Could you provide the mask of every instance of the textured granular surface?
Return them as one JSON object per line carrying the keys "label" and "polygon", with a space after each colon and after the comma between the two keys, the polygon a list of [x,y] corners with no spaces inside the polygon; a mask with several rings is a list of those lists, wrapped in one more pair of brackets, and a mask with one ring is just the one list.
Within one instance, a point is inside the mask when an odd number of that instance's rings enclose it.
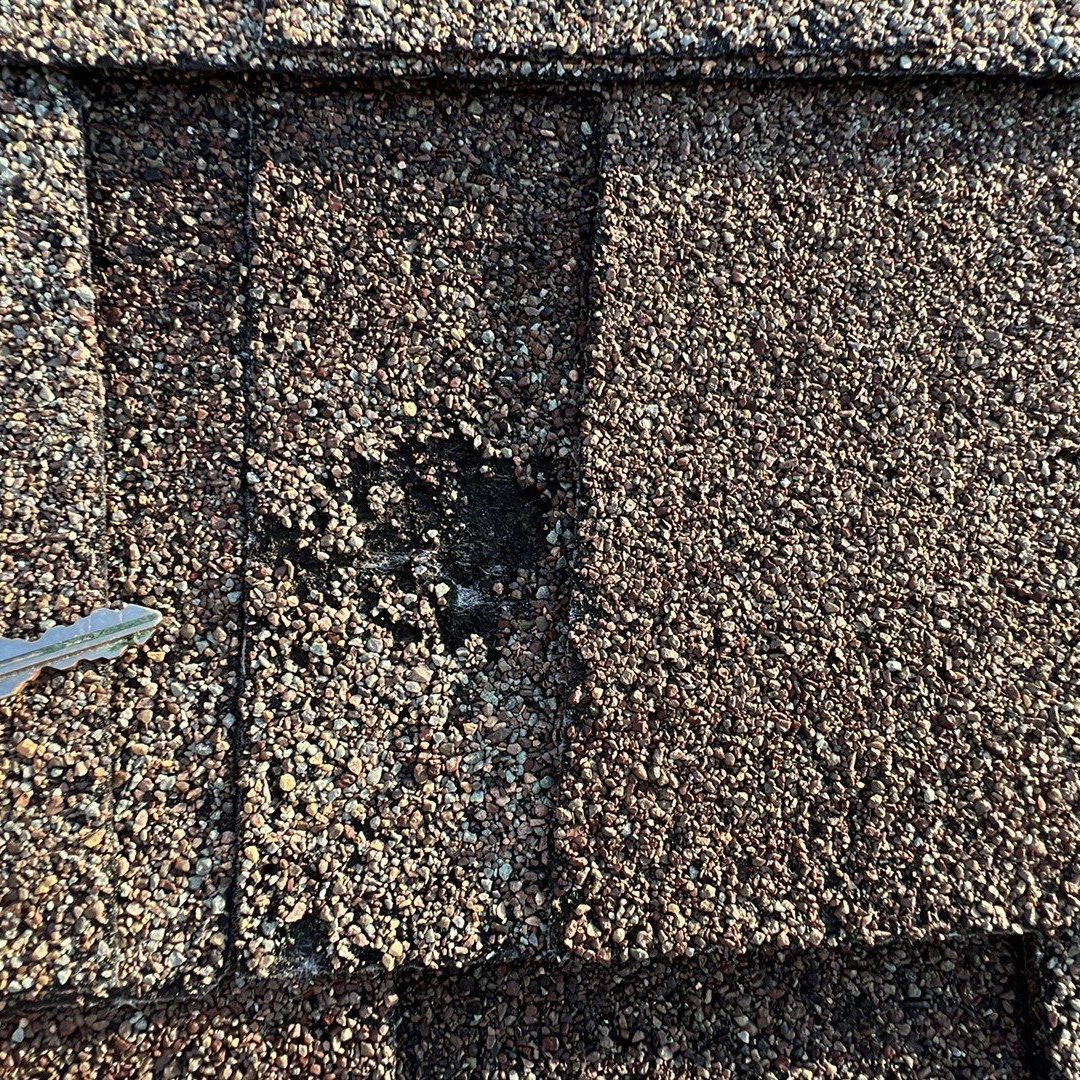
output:
{"label": "textured granular surface", "polygon": [[1034,975],[1043,1012],[1039,1019],[1049,1065],[1054,1075],[1072,1080],[1080,1075],[1080,937],[1072,927],[1056,936],[1038,938],[1033,947]]}
{"label": "textured granular surface", "polygon": [[126,1003],[53,1013],[9,1013],[0,1020],[0,1073],[10,1080],[66,1080],[80,1077],[95,1080],[287,1080],[303,1076],[362,1080],[397,1076],[391,1026],[395,1018],[395,997],[388,986],[372,983],[299,992],[296,988],[272,987],[251,995],[217,994],[205,1000],[155,1006]]}
{"label": "textured granular surface", "polygon": [[245,743],[238,929],[243,963],[252,972],[313,976],[369,964],[434,963],[539,946],[546,922],[549,812],[566,691],[567,549],[577,444],[582,290],[590,210],[592,107],[571,98],[284,91],[259,99],[254,125],[251,485],[253,549],[250,560],[248,674],[244,688]]}
{"label": "textured granular surface", "polygon": [[[85,199],[83,148],[78,103],[63,79],[0,71],[0,636],[31,639],[57,623],[71,622],[106,601],[103,566],[97,552],[102,519],[101,387],[96,352]],[[104,987],[113,976],[109,932],[111,834],[108,828],[111,747],[106,674],[83,668],[69,673],[48,672],[0,704],[0,726],[4,747],[0,775],[5,820],[0,849],[0,879],[3,883],[0,923],[0,996],[45,996]]]}
{"label": "textured granular surface", "polygon": [[105,418],[109,580],[113,599],[152,606],[165,616],[148,645],[114,661],[110,723],[119,743],[112,781],[118,839],[116,929],[119,981],[130,993],[211,982],[220,972],[226,940],[226,898],[234,860],[231,736],[239,656],[240,551],[243,537],[240,491],[243,432],[240,363],[234,353],[240,322],[240,288],[246,196],[246,155],[236,92],[208,85],[116,83],[100,87],[89,117],[99,322],[107,402]]}
{"label": "textured granular surface", "polygon": [[626,968],[568,964],[546,969],[525,966],[490,969],[399,988],[398,1056],[404,1075],[412,1077],[652,1076],[769,1077],[1028,1077],[1019,1003],[1013,989],[1014,947],[1008,940],[984,944],[856,950],[846,955],[828,950],[748,957],[736,965],[722,959],[665,962]]}
{"label": "textured granular surface", "polygon": [[833,0],[730,0],[726,3],[668,3],[657,0],[489,0],[483,3],[412,0],[179,0],[167,6],[144,0],[91,0],[77,5],[60,0],[10,0],[0,11],[0,59],[22,63],[252,69],[274,68],[351,74],[379,71],[418,75],[439,72],[500,74],[549,79],[605,74],[701,74],[716,78],[739,71],[801,74],[817,71],[996,71],[1074,75],[1080,68],[1080,9],[1075,0],[953,0]]}
{"label": "textured granular surface", "polygon": [[801,0],[759,0],[738,4],[675,5],[645,0],[636,3],[529,0],[522,3],[454,4],[433,0],[407,4],[396,0],[373,4],[358,0],[335,0],[323,5],[287,0],[268,0],[265,31],[269,46],[334,50],[381,48],[403,54],[451,52],[516,56],[556,55],[566,58],[720,56],[755,50],[770,54],[824,52],[891,51],[933,44],[926,3],[916,12],[898,13],[894,4],[877,0],[865,3],[840,2],[826,14],[818,4]]}
{"label": "textured granular surface", "polygon": [[434,1080],[441,1077],[577,1077],[648,1076],[909,1078],[940,1077],[1018,1078],[1031,1076],[1016,980],[1016,942],[1003,939],[973,944],[753,955],[733,964],[730,959],[682,960],[615,968],[573,962],[547,968],[534,961],[511,966],[472,968],[306,991],[280,986],[215,995],[206,1001],[159,1006],[115,1005],[53,1014],[8,1012],[0,1021],[0,1072],[13,1079],[79,1077],[141,1078],[330,1076]]}
{"label": "textured granular surface", "polygon": [[593,958],[688,952],[716,944],[805,943],[1062,923],[1078,894],[1077,559],[1080,513],[1077,448],[1077,99],[1071,92],[1045,88],[847,84],[639,94],[616,107],[609,141],[599,278],[600,327],[585,395],[584,512],[573,637],[585,668],[558,807],[568,944]]}
{"label": "textured granular surface", "polygon": [[560,86],[179,75],[176,65],[296,66],[340,75],[383,60],[445,71],[483,55],[521,75],[579,76],[591,64],[710,53],[807,73],[856,54],[870,66],[1067,67],[1080,14],[1069,6],[738,5],[734,8],[371,5],[304,10],[271,0],[263,16],[240,4],[78,5],[73,15],[49,2],[0,10],[0,49],[62,63],[165,64],[171,74],[0,75],[0,635],[31,636],[104,603],[141,602],[165,613],[149,642],[113,660],[42,676],[0,707],[6,814],[0,853],[0,1076],[17,1078],[356,1077],[1077,1077],[1077,548],[1080,489],[1077,416],[1078,98],[1066,83],[859,81]]}
{"label": "textured granular surface", "polygon": [[0,11],[0,59],[43,64],[62,63],[135,66],[176,64],[218,67],[253,58],[260,29],[259,0],[173,0],[167,6],[150,0],[90,0],[76,5],[65,0],[8,0]]}

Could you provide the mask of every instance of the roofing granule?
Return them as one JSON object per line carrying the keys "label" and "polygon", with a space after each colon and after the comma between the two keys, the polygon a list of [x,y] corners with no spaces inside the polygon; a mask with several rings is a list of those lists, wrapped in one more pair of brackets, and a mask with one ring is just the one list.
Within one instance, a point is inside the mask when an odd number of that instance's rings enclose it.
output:
{"label": "roofing granule", "polygon": [[444,963],[538,947],[546,936],[548,839],[559,730],[566,696],[567,540],[577,446],[581,309],[592,174],[589,101],[562,97],[285,90],[259,98],[254,126],[252,495],[254,540],[249,579],[250,644],[245,685],[239,937],[244,965],[251,973],[323,975],[373,964]]}
{"label": "roofing granule", "polygon": [[589,958],[635,957],[771,941],[806,944],[1065,924],[1078,897],[1077,560],[1080,512],[1077,453],[1078,97],[1051,87],[847,83],[636,92],[616,108],[608,144],[598,285],[600,323],[584,397],[583,516],[572,636],[585,668],[558,801],[567,944]]}
{"label": "roofing granule", "polygon": [[[65,78],[0,71],[0,636],[34,638],[56,623],[70,622],[106,601],[105,567],[97,554],[102,523],[101,385],[96,350],[85,198],[83,141],[77,99]],[[108,934],[111,896],[109,865],[116,844],[108,825],[112,741],[107,672],[85,668],[52,676],[47,684],[31,682],[18,695],[0,703],[0,725],[6,746],[0,778],[6,812],[0,872],[5,886],[0,922],[0,997],[37,997],[101,989],[112,980],[114,959]]]}
{"label": "roofing granule", "polygon": [[151,605],[166,615],[148,646],[114,661],[110,724],[120,743],[114,764],[115,828],[119,836],[115,921],[119,983],[131,994],[204,985],[219,977],[227,940],[226,898],[235,868],[232,737],[240,657],[243,419],[239,341],[246,190],[246,126],[236,90],[207,84],[117,82],[100,85],[88,115],[99,320],[107,401],[104,426],[108,512],[108,569],[112,600]]}

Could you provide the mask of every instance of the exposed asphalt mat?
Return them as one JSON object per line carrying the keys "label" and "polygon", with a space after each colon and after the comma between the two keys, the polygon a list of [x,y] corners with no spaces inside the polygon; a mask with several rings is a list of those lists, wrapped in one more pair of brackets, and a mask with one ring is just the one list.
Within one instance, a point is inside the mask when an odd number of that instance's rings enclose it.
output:
{"label": "exposed asphalt mat", "polygon": [[[35,638],[55,622],[71,621],[105,602],[106,588],[101,546],[102,510],[101,383],[95,344],[79,101],[64,78],[0,71],[0,382],[0,637]],[[6,746],[0,770],[5,819],[0,866],[4,886],[0,928],[0,997],[38,997],[103,988],[111,979],[114,960],[109,933],[110,873],[115,838],[104,825],[110,798],[111,729],[107,671],[86,668],[35,681],[0,705],[0,725]]]}
{"label": "exposed asphalt mat", "polygon": [[566,696],[567,539],[577,445],[583,290],[593,169],[588,101],[540,96],[284,91],[258,98],[254,125],[252,503],[248,678],[245,683],[239,934],[244,967],[256,973],[323,975],[371,964],[442,963],[540,945],[546,931],[549,810]]}
{"label": "exposed asphalt mat", "polygon": [[1077,212],[1080,120],[1075,93],[1063,88],[849,83],[636,93],[617,105],[608,142],[598,278],[604,288],[584,405],[582,526],[572,636],[585,668],[578,716],[570,729],[558,812],[569,947],[591,958],[631,957],[773,941],[804,944],[1066,924],[1080,895],[1077,604],[1078,470]]}
{"label": "exposed asphalt mat", "polygon": [[150,644],[114,662],[110,722],[119,744],[113,770],[114,826],[118,836],[115,920],[118,983],[130,994],[190,990],[220,977],[227,940],[226,894],[234,871],[232,729],[240,658],[243,417],[239,344],[247,187],[246,128],[236,92],[208,85],[118,83],[95,95],[87,120],[99,327],[106,398],[105,421],[109,583],[111,600],[151,605],[166,615]]}

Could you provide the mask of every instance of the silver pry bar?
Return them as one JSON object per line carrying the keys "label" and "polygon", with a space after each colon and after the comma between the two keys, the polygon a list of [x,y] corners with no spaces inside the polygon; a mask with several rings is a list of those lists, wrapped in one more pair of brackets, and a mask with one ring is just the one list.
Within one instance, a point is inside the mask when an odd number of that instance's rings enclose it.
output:
{"label": "silver pry bar", "polygon": [[161,620],[161,613],[138,605],[125,605],[117,609],[101,608],[67,626],[56,626],[33,640],[0,638],[0,699],[11,695],[33,678],[44,668],[67,669],[84,660],[117,657],[131,646],[144,643]]}

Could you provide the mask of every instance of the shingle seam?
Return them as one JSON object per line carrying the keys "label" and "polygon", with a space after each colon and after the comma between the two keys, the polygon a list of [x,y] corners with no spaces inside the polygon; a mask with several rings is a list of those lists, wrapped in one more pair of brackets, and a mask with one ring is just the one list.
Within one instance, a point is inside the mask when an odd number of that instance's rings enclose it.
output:
{"label": "shingle seam", "polygon": [[0,54],[0,66],[28,75],[53,73],[90,84],[94,79],[124,78],[148,83],[162,79],[212,80],[226,84],[263,83],[271,81],[280,86],[319,86],[329,90],[337,88],[410,90],[420,86],[436,91],[471,88],[512,93],[594,93],[606,99],[635,88],[682,89],[729,84],[826,84],[830,83],[901,84],[946,84],[962,82],[1023,86],[1031,84],[1068,87],[1080,81],[1080,68],[1075,73],[1025,69],[1007,66],[977,70],[963,65],[916,67],[907,70],[817,66],[801,70],[750,65],[713,70],[718,61],[708,60],[678,68],[639,65],[622,69],[600,66],[590,71],[580,64],[570,67],[557,60],[545,61],[543,68],[523,72],[516,62],[501,68],[497,62],[463,60],[459,63],[405,69],[393,66],[396,58],[387,56],[387,65],[339,69],[331,67],[263,67],[244,64],[220,65],[192,62],[133,65],[86,63],[46,63]]}
{"label": "shingle seam", "polygon": [[255,331],[255,307],[251,289],[251,274],[255,243],[253,213],[255,162],[255,89],[245,81],[241,94],[244,129],[244,208],[242,265],[239,269],[243,287],[241,327],[232,352],[241,364],[242,441],[240,474],[241,544],[238,573],[241,593],[239,604],[237,666],[230,710],[232,725],[229,732],[231,805],[230,826],[232,833],[232,868],[226,898],[227,932],[221,981],[236,981],[239,955],[239,892],[241,835],[243,826],[242,791],[242,758],[247,742],[247,729],[244,711],[244,694],[248,671],[250,594],[249,556],[253,542],[253,505],[248,475],[251,459],[252,437],[251,415],[255,376],[252,343]]}
{"label": "shingle seam", "polygon": [[1052,1067],[1047,1048],[1047,1037],[1049,1029],[1049,1019],[1039,989],[1039,978],[1035,952],[1036,941],[1033,935],[1023,934],[1014,937],[1014,949],[1016,960],[1014,982],[1018,1011],[1018,1027],[1025,1048],[1028,1071],[1033,1078],[1043,1077],[1066,1080],[1064,1074]]}
{"label": "shingle seam", "polygon": [[[98,541],[95,547],[96,572],[100,579],[105,600],[111,603],[112,597],[109,584],[110,551],[113,528],[109,490],[109,446],[108,417],[110,385],[104,347],[99,342],[98,355],[98,381],[100,389],[96,427],[100,446],[98,481],[100,485],[101,517],[97,525]],[[97,182],[89,120],[90,88],[87,78],[76,76],[71,79],[79,116],[83,163],[82,211],[85,215],[90,286],[95,294],[95,312],[98,297],[101,265],[101,245],[98,227],[91,206]],[[118,850],[114,849],[110,862],[110,875],[113,885],[109,901],[109,942],[113,958],[113,967],[109,984],[111,991],[119,988],[120,945],[115,886],[119,874]],[[109,774],[106,813],[111,833],[116,837],[115,800],[118,745],[114,742],[108,761]],[[111,668],[102,672],[102,678],[111,690],[119,676]]]}
{"label": "shingle seam", "polygon": [[[599,276],[603,262],[602,255],[609,238],[605,210],[605,197],[610,156],[609,134],[612,126],[614,105],[611,94],[600,95],[594,131],[595,177],[587,249],[587,260],[583,275],[580,381],[581,424],[584,420],[593,358],[601,340],[603,288]],[[558,734],[557,761],[559,782],[552,793],[557,808],[568,757],[568,732],[580,715],[581,689],[584,677],[584,665],[579,649],[568,632],[568,673],[567,700]],[[558,810],[552,823],[549,863],[551,880],[550,911],[546,956],[554,961],[565,953],[564,942],[566,925],[569,919],[565,897],[554,893],[560,875],[555,872],[564,861],[558,841]],[[585,499],[583,430],[578,427],[575,463],[574,520],[575,535],[568,572],[571,592],[568,631],[576,620],[581,590],[578,535]]]}
{"label": "shingle seam", "polygon": [[[589,360],[599,327],[600,301],[597,276],[603,239],[600,222],[606,176],[607,140],[611,117],[610,98],[605,93],[591,96],[592,111],[590,149],[592,168],[588,197],[590,203],[585,248],[585,257],[579,276],[577,343],[579,381],[577,429],[574,434],[573,489],[572,501],[574,534],[567,571],[570,609],[567,620],[567,631],[574,620],[573,606],[576,589],[577,527],[580,520],[579,510],[583,494],[582,475],[582,432]],[[565,642],[566,683],[560,721],[555,734],[556,783],[551,793],[553,807],[557,806],[567,755],[567,729],[575,712],[574,698],[581,683],[583,668],[568,631]],[[555,893],[560,875],[558,871],[561,860],[556,841],[556,819],[553,813],[549,830],[546,872],[544,887],[549,912],[546,940],[540,956],[553,959],[561,953],[561,923],[559,905]]]}
{"label": "shingle seam", "polygon": [[220,76],[267,73],[339,80],[384,79],[406,82],[437,77],[515,79],[534,84],[590,81],[602,84],[669,84],[822,75],[840,78],[894,78],[996,76],[1029,79],[1080,80],[1080,67],[1056,68],[1045,62],[1021,63],[1006,56],[978,63],[949,55],[936,59],[934,51],[853,49],[831,52],[821,50],[769,52],[758,48],[741,48],[714,55],[658,55],[639,58],[562,56],[537,53],[402,52],[386,49],[320,51],[313,49],[290,51],[269,49],[219,63],[195,57],[153,58],[131,61],[50,57],[43,61],[14,50],[0,51],[0,63],[12,69],[43,69],[75,73],[98,72],[116,74],[170,76],[189,74]]}

